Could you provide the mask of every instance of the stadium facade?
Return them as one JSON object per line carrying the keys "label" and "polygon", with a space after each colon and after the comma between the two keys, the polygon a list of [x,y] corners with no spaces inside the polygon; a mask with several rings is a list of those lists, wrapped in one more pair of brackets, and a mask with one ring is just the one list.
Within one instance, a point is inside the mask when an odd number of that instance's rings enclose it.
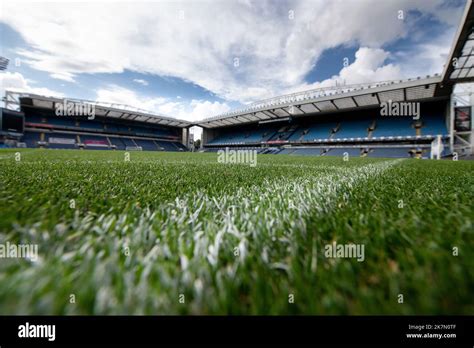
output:
{"label": "stadium facade", "polygon": [[[190,129],[193,125],[203,127],[202,145],[204,151],[216,151],[227,147],[234,148],[256,149],[262,154],[339,155],[387,157],[471,156],[474,152],[474,139],[472,118],[474,99],[470,93],[454,94],[456,86],[474,81],[474,8],[472,0],[468,0],[454,43],[442,74],[433,76],[419,77],[402,81],[392,81],[317,89],[277,97],[252,104],[242,109],[194,123],[154,114],[126,106],[76,100],[67,100],[36,95],[7,92],[4,100],[5,104],[0,121],[0,145],[8,146],[56,148],[186,151],[191,144]],[[80,115],[77,111],[86,111]]]}

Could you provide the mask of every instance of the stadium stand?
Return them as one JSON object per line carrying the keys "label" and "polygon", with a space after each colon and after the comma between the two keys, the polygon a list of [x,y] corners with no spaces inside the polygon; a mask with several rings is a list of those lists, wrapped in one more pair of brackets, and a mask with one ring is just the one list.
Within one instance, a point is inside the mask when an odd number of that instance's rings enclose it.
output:
{"label": "stadium stand", "polygon": [[291,154],[296,155],[313,156],[318,155],[318,156],[322,154],[325,151],[319,148],[304,148],[302,149],[295,149],[293,153]]}
{"label": "stadium stand", "polygon": [[[211,144],[217,144],[221,145],[230,144],[247,144],[260,143],[264,141],[268,141],[275,136],[277,136],[278,131],[271,127],[260,127],[257,129],[229,130],[224,132],[214,139],[212,140]],[[279,133],[283,135],[283,131]]]}
{"label": "stadium stand", "polygon": [[[187,151],[187,147],[179,141],[183,136],[183,128],[192,126],[188,122],[164,117],[146,114],[139,110],[119,110],[104,106],[94,105],[99,114],[93,120],[85,116],[74,115],[70,116],[57,116],[54,107],[54,103],[62,103],[62,100],[48,97],[44,97],[30,94],[20,94],[19,105],[24,116],[24,130],[17,141],[31,148],[40,147],[55,149],[80,149],[107,150],[111,149],[124,150],[128,148],[136,150],[141,149],[145,151]],[[115,117],[106,117],[112,113]]]}
{"label": "stadium stand", "polygon": [[151,151],[156,151],[158,148],[156,144],[151,140],[136,139],[135,142],[136,144],[144,150]]}
{"label": "stadium stand", "polygon": [[98,136],[86,134],[87,135],[80,136],[81,141],[84,145],[86,149],[108,149],[109,147],[109,143],[106,136]]}
{"label": "stadium stand", "polygon": [[123,142],[125,147],[133,147],[137,146],[135,142],[134,143],[133,139],[127,138],[121,138],[122,142]]}
{"label": "stadium stand", "polygon": [[416,136],[415,131],[413,127],[413,119],[410,117],[396,117],[389,116],[385,117],[377,117],[375,124],[375,128],[373,132],[373,138],[388,137],[399,137]]}
{"label": "stadium stand", "polygon": [[52,132],[54,133],[47,133],[45,140],[47,143],[47,148],[66,149],[72,149],[76,148],[76,142],[77,138],[76,135],[72,134],[58,133]]}
{"label": "stadium stand", "polygon": [[294,149],[290,149],[286,148],[284,149],[279,153],[282,154],[289,154],[287,155],[293,154],[296,150]]}
{"label": "stadium stand", "polygon": [[107,136],[109,137],[107,137],[112,147],[115,146],[115,149],[120,150],[125,150],[125,145],[121,138],[117,137]]}
{"label": "stadium stand", "polygon": [[102,131],[104,130],[104,124],[99,122],[90,121],[84,122],[86,121],[81,121],[77,122],[80,128],[87,129],[92,129]]}
{"label": "stadium stand", "polygon": [[179,145],[178,147],[175,143],[171,142],[155,141],[158,145],[159,149],[160,148],[164,151],[181,151]]}
{"label": "stadium stand", "polygon": [[[281,154],[323,156],[342,156],[347,152],[350,157],[420,157],[424,156],[434,138],[441,133],[446,139],[449,133],[446,126],[445,115],[438,110],[446,110],[448,99],[445,97],[440,100],[429,100],[421,102],[419,120],[416,115],[396,116],[383,116],[380,111],[378,103],[373,108],[355,109],[348,111],[306,114],[293,117],[284,120],[284,125],[280,122],[267,121],[265,125],[255,124],[234,125],[213,127],[208,138],[204,129],[205,151],[213,151],[226,146],[241,148],[252,145],[258,145],[262,147],[259,154]],[[423,151],[414,151],[421,147]],[[370,149],[369,153],[364,149]]]}
{"label": "stadium stand", "polygon": [[398,158],[411,157],[411,152],[410,154],[411,149],[407,148],[372,148],[368,150],[367,156],[370,157],[375,157],[394,158]]}
{"label": "stadium stand", "polygon": [[361,149],[359,148],[331,148],[333,149],[329,149],[326,153],[323,154],[326,156],[342,156],[346,154],[346,152],[349,156],[354,157],[360,157]]}
{"label": "stadium stand", "polygon": [[271,135],[268,139],[268,141],[285,141],[289,139],[297,129],[298,128],[295,124],[290,126],[285,126],[281,127]]}
{"label": "stadium stand", "polygon": [[311,141],[315,139],[321,140],[330,138],[332,134],[334,129],[336,128],[337,124],[332,122],[325,122],[321,123],[311,124],[308,128],[304,129],[300,132],[295,132],[297,138],[293,137],[289,140],[298,141]]}
{"label": "stadium stand", "polygon": [[441,135],[445,136],[448,135],[448,130],[446,126],[446,123],[442,115],[427,115],[422,117],[421,121],[422,125],[420,129],[421,135],[423,136],[427,135],[432,136]]}
{"label": "stadium stand", "polygon": [[56,117],[54,118],[42,118],[42,123],[49,125],[53,128],[73,127],[76,127],[75,120],[64,117]]}
{"label": "stadium stand", "polygon": [[333,139],[341,139],[360,138],[364,138],[368,137],[368,130],[370,126],[373,122],[373,120],[350,120],[352,121],[341,122],[340,127],[334,135]]}
{"label": "stadium stand", "polygon": [[27,147],[31,148],[38,147],[38,141],[40,141],[40,133],[38,132],[28,132],[27,134],[26,132],[23,138],[23,142],[25,142],[27,146]]}

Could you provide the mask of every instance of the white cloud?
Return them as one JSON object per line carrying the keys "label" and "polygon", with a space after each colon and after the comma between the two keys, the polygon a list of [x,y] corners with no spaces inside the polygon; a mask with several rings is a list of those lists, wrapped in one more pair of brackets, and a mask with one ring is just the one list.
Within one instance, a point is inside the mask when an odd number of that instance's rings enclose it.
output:
{"label": "white cloud", "polygon": [[74,83],[75,81],[73,77],[73,74],[69,73],[53,73],[49,75],[53,78],[69,82]]}
{"label": "white cloud", "polygon": [[214,102],[203,100],[198,100],[184,101],[186,100],[174,101],[171,99],[160,97],[145,97],[138,95],[135,91],[115,85],[110,85],[96,91],[96,100],[101,102],[121,104],[139,108],[162,115],[176,117],[192,121],[196,121],[211,116],[220,114],[230,110],[229,104],[216,101]]}
{"label": "white cloud", "polygon": [[160,97],[144,97],[140,96],[132,90],[115,85],[110,85],[96,91],[96,100],[100,102],[112,103],[126,105],[135,107],[150,111],[156,111],[166,102],[166,98]]}
{"label": "white cloud", "polygon": [[3,96],[6,90],[36,94],[47,96],[63,97],[62,93],[45,88],[30,86],[35,82],[25,79],[23,75],[17,72],[7,72],[9,71],[0,73],[0,95]]}
{"label": "white cloud", "polygon": [[[5,2],[2,20],[20,33],[31,49],[17,51],[33,68],[48,72],[54,77],[70,81],[79,73],[120,73],[126,70],[163,76],[177,77],[196,84],[225,99],[246,102],[276,95],[288,90],[304,86],[304,77],[314,66],[324,50],[342,45],[360,45],[370,50],[379,48],[397,39],[411,35],[419,18],[410,16],[404,21],[398,20],[398,11],[403,10],[407,16],[411,10],[420,10],[453,25],[459,16],[459,10],[454,13],[444,6],[442,0],[400,0],[396,1],[364,0],[351,1],[345,0],[250,1],[174,2],[114,2],[112,11],[110,2],[78,2],[57,4],[49,2],[26,3],[10,0]],[[360,51],[359,64],[341,70],[341,78],[382,80],[400,73],[396,65],[382,66],[378,63],[385,53],[376,51]],[[432,69],[441,70],[440,62],[434,59]],[[424,53],[436,55],[435,50],[427,48]],[[288,12],[294,10],[294,19],[289,19]],[[357,76],[349,77],[349,72],[354,72]]]}
{"label": "white cloud", "polygon": [[414,47],[409,51],[402,54],[397,52],[397,60],[402,68],[404,77],[414,77],[428,75],[432,75],[436,73],[441,73],[444,67],[447,62],[451,45],[453,31],[449,31],[438,37],[434,37],[429,43],[424,43]]}
{"label": "white cloud", "polygon": [[341,70],[338,75],[333,76],[329,79],[312,84],[306,84],[299,87],[303,89],[309,89],[335,86],[337,81],[338,85],[345,84],[349,85],[353,84],[366,83],[376,81],[384,81],[400,79],[402,78],[402,73],[400,67],[392,64],[384,64],[391,54],[383,49],[378,49],[365,47],[361,47],[356,53],[354,62]]}
{"label": "white cloud", "polygon": [[147,81],[143,79],[133,79],[133,82],[140,84],[144,86],[148,86],[149,85],[148,81]]}
{"label": "white cloud", "polygon": [[208,117],[219,115],[228,112],[231,108],[225,103],[221,103],[217,101],[212,102],[208,101],[198,100],[192,100],[190,104],[192,110],[190,114],[191,119],[198,120]]}

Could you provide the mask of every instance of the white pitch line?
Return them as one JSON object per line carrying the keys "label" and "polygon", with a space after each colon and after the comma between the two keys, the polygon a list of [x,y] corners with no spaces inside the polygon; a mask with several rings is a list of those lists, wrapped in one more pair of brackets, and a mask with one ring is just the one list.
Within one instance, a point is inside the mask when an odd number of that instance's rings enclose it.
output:
{"label": "white pitch line", "polygon": [[[240,188],[232,195],[227,194],[215,197],[211,197],[203,193],[197,193],[189,197],[179,199],[163,208],[160,215],[167,217],[163,225],[182,225],[183,222],[200,227],[191,234],[199,236],[199,231],[205,224],[205,243],[194,256],[195,260],[206,258],[212,266],[218,265],[218,258],[221,245],[226,244],[226,237],[238,238],[241,251],[240,255],[245,255],[245,249],[248,241],[258,237],[258,231],[266,230],[271,238],[284,238],[286,234],[295,232],[284,226],[288,226],[302,230],[306,229],[305,219],[316,211],[327,212],[331,209],[333,203],[340,193],[381,174],[391,167],[400,162],[400,160],[394,160],[353,168],[347,168],[345,172],[340,171],[329,174],[313,175],[287,180],[266,180],[263,184]],[[200,211],[195,215],[193,207],[201,207]]]}

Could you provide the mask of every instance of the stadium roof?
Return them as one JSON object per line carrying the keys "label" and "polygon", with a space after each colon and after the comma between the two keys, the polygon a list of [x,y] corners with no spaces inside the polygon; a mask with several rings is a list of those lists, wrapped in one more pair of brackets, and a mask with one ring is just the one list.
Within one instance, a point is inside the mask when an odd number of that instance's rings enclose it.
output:
{"label": "stadium roof", "polygon": [[465,9],[460,26],[456,35],[456,39],[451,51],[443,73],[443,81],[455,83],[458,82],[474,82],[474,5],[472,0],[468,0]]}
{"label": "stadium roof", "polygon": [[182,128],[192,126],[190,122],[170,117],[157,115],[145,110],[125,105],[75,99],[65,98],[66,99],[51,97],[47,97],[34,94],[24,93],[18,93],[18,102],[20,107],[27,106],[48,109],[55,109],[55,104],[67,102],[74,103],[90,104],[94,106],[95,110],[95,116],[116,119],[120,119],[132,121],[144,122],[150,124],[170,126],[178,127]]}
{"label": "stadium roof", "polygon": [[317,89],[276,97],[252,104],[245,108],[222,115],[206,119],[200,122],[199,126],[206,128],[224,127],[233,125],[283,119],[290,117],[299,117],[309,114],[325,113],[350,110],[365,107],[376,107],[385,102],[417,101],[450,96],[453,86],[443,86],[441,76],[436,75],[423,78],[410,79],[403,81],[392,81]]}

